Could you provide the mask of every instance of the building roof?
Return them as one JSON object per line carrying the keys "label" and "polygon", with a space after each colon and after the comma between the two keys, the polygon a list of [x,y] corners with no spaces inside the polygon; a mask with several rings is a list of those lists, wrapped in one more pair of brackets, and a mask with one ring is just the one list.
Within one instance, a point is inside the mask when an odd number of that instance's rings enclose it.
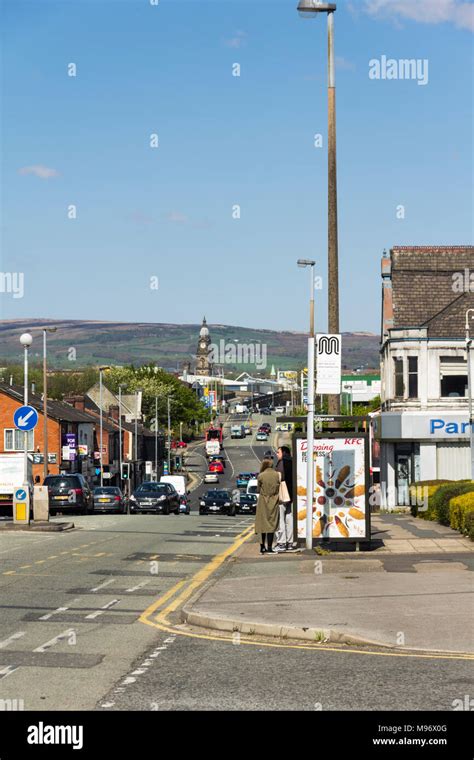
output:
{"label": "building roof", "polygon": [[[60,421],[86,423],[90,423],[95,424],[96,418],[86,412],[81,411],[70,405],[62,401],[48,399],[47,410],[48,417]],[[4,383],[0,383],[0,393],[3,393],[23,405],[24,394],[24,390],[22,386],[9,385]],[[29,392],[28,397],[28,404],[36,409],[38,412],[43,413],[43,400],[41,395]]]}
{"label": "building roof", "polygon": [[[465,331],[465,316],[467,308],[474,308],[474,246],[406,246],[392,248],[389,265],[391,277],[393,308],[393,328],[426,328],[429,338],[463,338]],[[469,276],[472,275],[472,291],[469,286]],[[387,296],[384,289],[384,301]]]}

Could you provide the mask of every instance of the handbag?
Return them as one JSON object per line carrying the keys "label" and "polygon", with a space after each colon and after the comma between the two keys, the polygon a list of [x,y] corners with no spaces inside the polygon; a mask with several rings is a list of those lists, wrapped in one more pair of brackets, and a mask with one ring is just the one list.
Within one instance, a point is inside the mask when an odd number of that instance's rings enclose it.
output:
{"label": "handbag", "polygon": [[279,493],[279,499],[280,503],[287,503],[291,501],[291,500],[285,480],[280,482]]}

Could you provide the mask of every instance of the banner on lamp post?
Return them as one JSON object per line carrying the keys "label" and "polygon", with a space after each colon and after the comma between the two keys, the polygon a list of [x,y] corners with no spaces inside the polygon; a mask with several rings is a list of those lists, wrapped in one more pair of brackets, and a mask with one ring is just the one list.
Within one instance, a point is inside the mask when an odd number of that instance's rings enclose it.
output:
{"label": "banner on lamp post", "polygon": [[316,391],[317,394],[330,394],[328,395],[340,394],[341,388],[341,334],[318,334],[316,337],[316,370],[317,374]]}

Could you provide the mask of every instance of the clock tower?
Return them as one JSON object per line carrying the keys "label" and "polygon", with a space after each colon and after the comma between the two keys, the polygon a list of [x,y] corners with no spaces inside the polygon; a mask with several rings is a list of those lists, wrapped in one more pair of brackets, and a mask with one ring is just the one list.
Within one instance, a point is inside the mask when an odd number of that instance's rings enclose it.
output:
{"label": "clock tower", "polygon": [[203,320],[199,335],[198,347],[196,355],[196,375],[212,375],[212,367],[209,362],[209,347],[211,342],[205,316]]}

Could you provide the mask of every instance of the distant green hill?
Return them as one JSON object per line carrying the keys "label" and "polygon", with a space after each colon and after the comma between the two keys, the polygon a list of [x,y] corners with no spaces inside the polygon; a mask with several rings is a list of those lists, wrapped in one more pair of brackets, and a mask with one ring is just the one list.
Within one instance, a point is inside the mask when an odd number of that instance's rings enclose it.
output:
{"label": "distant green hill", "polygon": [[[63,320],[22,319],[18,320],[4,320],[0,325],[0,365],[22,362],[22,353],[18,338],[22,332],[55,325],[58,331],[48,335],[48,367],[53,368],[73,369],[104,364],[140,364],[152,362],[170,371],[181,370],[184,361],[192,361],[196,351],[200,324],[188,325]],[[287,332],[209,324],[211,341],[216,344],[222,339],[227,342],[251,343],[260,341],[267,346],[267,374],[273,365],[278,369],[295,369],[306,365],[307,336],[303,333]],[[343,368],[349,371],[361,366],[364,370],[379,369],[379,336],[369,333],[344,333],[343,338]],[[33,333],[35,338],[30,355],[32,362],[40,362],[42,357],[42,333]],[[255,367],[239,364],[238,366],[226,365],[227,369],[236,371],[255,370]]]}

